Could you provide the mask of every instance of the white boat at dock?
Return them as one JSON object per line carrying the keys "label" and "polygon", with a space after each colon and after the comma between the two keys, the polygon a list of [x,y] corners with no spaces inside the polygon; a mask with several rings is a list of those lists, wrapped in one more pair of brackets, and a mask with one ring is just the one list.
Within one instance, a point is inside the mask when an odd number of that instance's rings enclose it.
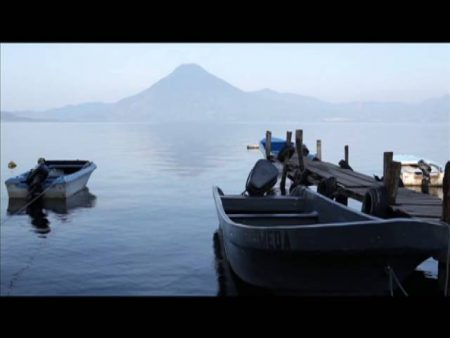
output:
{"label": "white boat at dock", "polygon": [[438,187],[442,187],[443,183],[444,173],[443,166],[439,164],[434,161],[422,158],[412,155],[395,155],[394,160],[401,163],[401,178],[403,182],[404,186],[422,186],[422,180],[424,177],[423,169],[420,168],[424,166],[428,167],[429,175],[429,186]]}

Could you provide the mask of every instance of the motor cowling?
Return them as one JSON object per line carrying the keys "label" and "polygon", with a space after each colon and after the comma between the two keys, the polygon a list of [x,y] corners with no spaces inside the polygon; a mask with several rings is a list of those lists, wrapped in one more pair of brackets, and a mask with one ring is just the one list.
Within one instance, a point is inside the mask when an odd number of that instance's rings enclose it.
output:
{"label": "motor cowling", "polygon": [[42,186],[45,181],[49,175],[49,169],[45,163],[40,163],[36,168],[32,170],[28,176],[26,181],[28,185],[29,194],[32,196],[41,192],[43,191]]}
{"label": "motor cowling", "polygon": [[247,180],[246,185],[246,190],[250,196],[262,196],[266,193],[270,191],[277,181],[278,175],[278,169],[268,160],[262,159],[257,161],[250,173]]}

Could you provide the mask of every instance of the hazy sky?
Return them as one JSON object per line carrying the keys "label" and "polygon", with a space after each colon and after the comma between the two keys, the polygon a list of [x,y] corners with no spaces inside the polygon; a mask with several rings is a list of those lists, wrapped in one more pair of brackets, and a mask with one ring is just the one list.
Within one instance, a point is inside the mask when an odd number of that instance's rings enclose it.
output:
{"label": "hazy sky", "polygon": [[210,72],[243,90],[250,91],[268,88],[282,92],[288,92],[311,96],[333,102],[342,102],[363,100],[417,102],[428,98],[450,94],[450,44],[1,44],[1,110],[38,110],[94,101],[113,102],[146,89],[182,63],[197,63]]}

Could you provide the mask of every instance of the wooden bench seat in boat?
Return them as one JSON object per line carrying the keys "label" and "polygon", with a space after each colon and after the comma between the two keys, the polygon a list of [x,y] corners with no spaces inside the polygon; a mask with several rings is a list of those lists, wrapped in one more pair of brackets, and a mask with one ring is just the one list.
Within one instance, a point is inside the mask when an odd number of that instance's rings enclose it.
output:
{"label": "wooden bench seat in boat", "polygon": [[233,222],[242,224],[259,226],[268,225],[273,226],[280,225],[300,225],[317,224],[319,221],[319,215],[317,211],[302,213],[284,213],[262,214],[257,214],[253,213],[249,214],[243,213],[238,213],[228,214],[228,216]]}
{"label": "wooden bench seat in boat", "polygon": [[236,195],[232,196],[225,196],[221,197],[222,203],[226,213],[229,214],[295,214],[306,212],[305,205],[299,198],[293,197],[274,198],[258,197],[248,197]]}

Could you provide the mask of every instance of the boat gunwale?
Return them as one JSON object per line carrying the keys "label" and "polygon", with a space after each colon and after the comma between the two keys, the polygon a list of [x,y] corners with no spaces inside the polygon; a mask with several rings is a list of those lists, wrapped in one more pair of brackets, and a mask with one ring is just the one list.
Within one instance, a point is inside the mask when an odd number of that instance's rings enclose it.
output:
{"label": "boat gunwale", "polygon": [[[61,176],[52,177],[51,184],[62,184],[71,182],[76,179],[88,173],[92,173],[97,167],[94,162],[86,161],[90,164],[87,166],[83,166],[78,170],[70,174],[60,175]],[[24,181],[26,177],[30,170],[28,170],[14,177],[8,179],[4,181],[7,186],[10,184],[22,184],[27,185]],[[44,186],[50,182],[47,182],[48,177],[44,183]],[[56,183],[54,181],[62,181]]]}
{"label": "boat gunwale", "polygon": [[94,162],[89,162],[89,165],[85,167],[84,166],[78,170],[70,174],[66,175],[61,175],[61,176],[56,179],[58,179],[62,178],[63,183],[68,183],[73,181],[89,173],[92,173],[97,167]]}
{"label": "boat gunwale", "polygon": [[[324,223],[320,223],[308,225],[250,225],[234,222],[225,211],[221,198],[222,197],[219,193],[219,186],[213,186],[213,193],[217,209],[223,219],[229,224],[236,227],[248,230],[263,231],[270,231],[272,230],[277,231],[281,230],[286,231],[294,231],[303,229],[320,228],[350,227],[353,226],[375,226],[393,223],[412,223],[421,224],[425,223],[439,226],[446,227],[447,225],[437,221],[425,221],[415,218],[405,218],[383,219],[362,213],[352,209],[351,211],[368,218],[367,220],[342,222]],[[341,205],[336,202],[330,200],[329,202],[336,205],[338,208],[348,209],[348,207]],[[302,199],[301,197],[289,196],[293,199]],[[233,196],[237,197],[241,195],[222,195],[225,196]],[[323,198],[320,194],[317,194],[318,197]]]}

